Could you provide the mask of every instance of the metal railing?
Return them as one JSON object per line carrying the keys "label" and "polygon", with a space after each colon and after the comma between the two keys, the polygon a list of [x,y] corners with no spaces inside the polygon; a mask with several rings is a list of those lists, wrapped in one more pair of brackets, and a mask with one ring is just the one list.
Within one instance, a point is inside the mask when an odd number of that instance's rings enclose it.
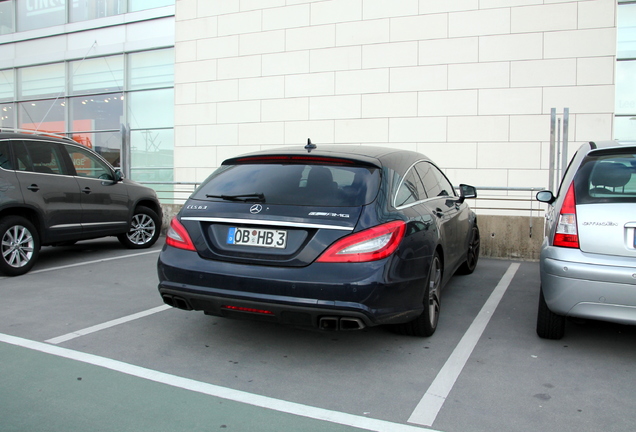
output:
{"label": "metal railing", "polygon": [[[542,187],[499,187],[483,186],[476,187],[478,194],[477,198],[468,200],[471,206],[477,213],[488,214],[515,214],[533,216],[540,216],[544,210],[541,204],[535,200],[536,192],[546,189]],[[167,204],[184,204],[193,191],[199,186],[201,182],[174,182],[152,181],[140,181],[139,183],[149,186],[156,190],[161,202]]]}
{"label": "metal railing", "polygon": [[183,204],[200,184],[200,182],[176,182],[154,181],[138,181],[138,183],[152,187],[157,193],[159,199],[162,204]]}
{"label": "metal railing", "polygon": [[495,187],[483,186],[481,187],[476,187],[478,194],[477,198],[473,200],[472,208],[478,211],[511,212],[529,212],[530,216],[535,212],[543,212],[540,203],[536,201],[535,196],[538,191],[545,190],[545,187]]}

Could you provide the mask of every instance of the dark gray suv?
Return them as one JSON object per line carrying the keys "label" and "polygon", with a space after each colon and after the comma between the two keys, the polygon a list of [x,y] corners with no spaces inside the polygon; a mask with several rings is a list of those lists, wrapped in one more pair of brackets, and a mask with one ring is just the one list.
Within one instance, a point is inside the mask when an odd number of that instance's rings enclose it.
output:
{"label": "dark gray suv", "polygon": [[116,235],[123,245],[129,248],[146,248],[152,246],[159,237],[161,228],[161,208],[154,190],[123,178],[121,171],[112,167],[106,160],[92,150],[66,137],[13,131],[9,132],[5,130],[0,132],[0,272],[12,276],[24,274],[32,268],[42,245],[71,244],[80,240]]}

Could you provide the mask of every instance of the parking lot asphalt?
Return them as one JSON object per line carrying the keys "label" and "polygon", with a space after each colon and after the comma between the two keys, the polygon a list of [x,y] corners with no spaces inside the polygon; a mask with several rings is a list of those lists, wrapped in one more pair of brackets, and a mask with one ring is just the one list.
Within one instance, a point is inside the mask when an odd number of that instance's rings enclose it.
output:
{"label": "parking lot asphalt", "polygon": [[599,322],[568,322],[564,339],[557,341],[539,340],[534,331],[539,282],[538,263],[481,258],[474,275],[454,277],[443,292],[439,330],[430,338],[401,337],[382,327],[337,333],[213,317],[164,307],[157,291],[156,262],[162,241],[149,250],[133,251],[121,248],[115,239],[101,239],[58,248],[45,247],[34,270],[25,276],[0,280],[0,431],[296,431],[342,431],[365,430],[390,431],[529,431],[540,430],[581,431],[629,431],[636,423],[634,390],[636,383],[636,328]]}

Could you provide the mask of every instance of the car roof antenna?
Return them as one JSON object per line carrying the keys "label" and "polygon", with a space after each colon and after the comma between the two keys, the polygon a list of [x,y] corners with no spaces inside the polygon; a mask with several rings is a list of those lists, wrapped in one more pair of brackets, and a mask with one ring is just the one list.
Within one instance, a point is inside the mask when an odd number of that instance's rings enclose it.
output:
{"label": "car roof antenna", "polygon": [[308,152],[309,153],[313,150],[317,148],[317,146],[311,142],[311,141],[308,137],[307,141],[307,145],[304,147]]}

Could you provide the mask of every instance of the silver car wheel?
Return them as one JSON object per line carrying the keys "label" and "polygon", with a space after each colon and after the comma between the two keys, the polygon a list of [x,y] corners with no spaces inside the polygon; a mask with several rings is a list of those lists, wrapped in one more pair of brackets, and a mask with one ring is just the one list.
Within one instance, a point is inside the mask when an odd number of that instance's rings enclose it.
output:
{"label": "silver car wheel", "polygon": [[31,260],[33,256],[35,248],[35,241],[31,233],[26,227],[19,225],[15,225],[6,231],[2,239],[1,248],[2,256],[5,262],[10,266],[16,268],[20,268],[28,264]]}
{"label": "silver car wheel", "polygon": [[136,245],[143,245],[149,242],[154,236],[156,228],[154,220],[148,215],[140,213],[133,216],[130,229],[127,235],[130,242]]}

